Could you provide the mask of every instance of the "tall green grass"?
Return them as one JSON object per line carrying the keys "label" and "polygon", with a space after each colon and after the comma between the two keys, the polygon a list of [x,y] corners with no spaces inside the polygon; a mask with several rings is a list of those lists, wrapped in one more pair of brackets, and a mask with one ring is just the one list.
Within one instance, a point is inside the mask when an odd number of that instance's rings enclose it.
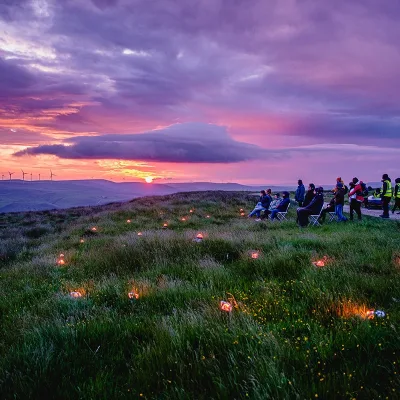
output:
{"label": "tall green grass", "polygon": [[[61,399],[108,399],[131,398],[164,399],[354,399],[400,398],[399,362],[400,346],[400,223],[367,218],[361,223],[334,223],[315,228],[299,229],[295,223],[295,206],[291,209],[288,223],[256,222],[240,216],[239,208],[251,211],[255,197],[243,193],[200,192],[139,199],[123,204],[40,213],[9,214],[0,216],[0,397],[6,399],[48,398]],[[380,309],[386,311],[386,318],[365,319],[357,315],[367,309]],[[219,310],[220,300],[230,301],[234,306],[231,314]],[[324,256],[329,257],[325,267],[317,269],[311,262]],[[205,235],[201,244],[192,241],[200,231]],[[56,265],[60,253],[64,254],[65,266]],[[83,297],[74,299],[68,295],[79,290]],[[130,291],[140,294],[138,299],[127,298]],[[257,259],[251,259],[251,250],[260,252]],[[161,229],[166,221],[169,228]]]}

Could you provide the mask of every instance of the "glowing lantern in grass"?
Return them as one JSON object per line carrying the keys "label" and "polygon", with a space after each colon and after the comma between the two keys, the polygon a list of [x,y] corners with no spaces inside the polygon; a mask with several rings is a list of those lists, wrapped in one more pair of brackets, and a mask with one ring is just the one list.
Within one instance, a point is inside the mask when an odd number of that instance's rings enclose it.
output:
{"label": "glowing lantern in grass", "polygon": [[243,212],[244,210],[242,208],[238,211]]}
{"label": "glowing lantern in grass", "polygon": [[164,229],[166,229],[168,226],[167,222],[166,224],[165,222],[162,227]]}
{"label": "glowing lantern in grass", "polygon": [[142,236],[143,235],[142,232],[138,232],[137,234],[138,236]]}
{"label": "glowing lantern in grass", "polygon": [[319,260],[317,261],[312,263],[314,266],[319,267],[323,267],[325,266],[325,262],[323,260]]}
{"label": "glowing lantern in grass", "polygon": [[220,304],[220,310],[223,311],[230,313],[231,312],[233,307],[232,308],[232,304],[226,301],[222,301],[221,299]]}
{"label": "glowing lantern in grass", "polygon": [[131,221],[129,218],[126,222],[127,222],[128,224],[132,222]]}
{"label": "glowing lantern in grass", "polygon": [[354,317],[358,317],[365,320],[368,319],[370,320],[375,318],[375,316],[380,317],[384,317],[385,313],[380,310],[368,309],[365,305],[361,305],[350,302],[352,301],[347,301],[339,308],[338,313],[341,317],[349,318]]}
{"label": "glowing lantern in grass", "polygon": [[59,259],[57,260],[57,264],[60,265],[65,265],[64,254],[62,253],[59,255]]}
{"label": "glowing lantern in grass", "polygon": [[365,319],[374,319],[375,313],[375,311],[373,310],[370,310],[366,311],[365,315]]}
{"label": "glowing lantern in grass", "polygon": [[190,209],[189,212],[192,213],[195,211],[192,209]]}
{"label": "glowing lantern in grass", "polygon": [[206,215],[206,218],[210,218],[210,215]]}
{"label": "glowing lantern in grass", "polygon": [[245,213],[243,212],[240,213],[241,216],[245,216]]}
{"label": "glowing lantern in grass", "polygon": [[258,259],[260,255],[260,252],[258,251],[251,251],[250,256],[253,259]]}
{"label": "glowing lantern in grass", "polygon": [[328,257],[327,256],[323,256],[322,258],[311,263],[316,267],[319,268],[325,267],[328,261]]}
{"label": "glowing lantern in grass", "polygon": [[204,237],[202,233],[198,233],[194,239],[194,241],[198,243],[202,242],[202,241]]}
{"label": "glowing lantern in grass", "polygon": [[132,291],[128,293],[128,298],[132,300],[135,299],[139,299],[139,293],[135,290]]}
{"label": "glowing lantern in grass", "polygon": [[70,292],[70,297],[73,298],[81,298],[82,296],[82,294],[81,293],[77,291],[72,291],[74,292]]}
{"label": "glowing lantern in grass", "polygon": [[80,243],[84,243],[86,241],[84,239],[80,239]]}
{"label": "glowing lantern in grass", "polygon": [[182,222],[185,222],[186,220],[185,216],[184,218],[183,216],[181,219]]}
{"label": "glowing lantern in grass", "polygon": [[97,228],[96,227],[92,227],[91,230],[93,232],[97,232]]}

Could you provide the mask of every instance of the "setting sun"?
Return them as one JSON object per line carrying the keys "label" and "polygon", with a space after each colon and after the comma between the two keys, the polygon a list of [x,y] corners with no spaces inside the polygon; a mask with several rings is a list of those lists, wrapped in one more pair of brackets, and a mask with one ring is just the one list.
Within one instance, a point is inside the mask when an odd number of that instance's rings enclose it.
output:
{"label": "setting sun", "polygon": [[152,183],[153,182],[153,178],[151,177],[145,177],[146,184],[147,183]]}

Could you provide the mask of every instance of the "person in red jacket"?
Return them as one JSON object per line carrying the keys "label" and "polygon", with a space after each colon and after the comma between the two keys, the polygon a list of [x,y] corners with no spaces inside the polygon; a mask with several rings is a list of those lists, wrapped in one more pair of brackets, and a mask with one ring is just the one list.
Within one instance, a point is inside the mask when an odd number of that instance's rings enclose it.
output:
{"label": "person in red jacket", "polygon": [[350,203],[350,221],[353,221],[353,215],[355,211],[356,213],[360,222],[362,218],[361,215],[361,204],[363,203],[364,199],[363,195],[362,194],[363,190],[362,189],[362,181],[359,181],[358,178],[354,177],[352,181],[349,185],[351,189],[350,190],[348,194]]}

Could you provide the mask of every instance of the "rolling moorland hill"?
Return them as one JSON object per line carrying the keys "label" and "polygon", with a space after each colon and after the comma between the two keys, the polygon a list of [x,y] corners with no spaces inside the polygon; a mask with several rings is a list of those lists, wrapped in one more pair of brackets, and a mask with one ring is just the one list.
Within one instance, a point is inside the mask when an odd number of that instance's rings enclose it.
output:
{"label": "rolling moorland hill", "polygon": [[[241,192],[193,192],[135,199],[129,202],[92,207],[0,215],[0,391],[2,399],[119,399],[124,398],[169,399],[399,399],[400,309],[400,222],[367,217],[360,223],[326,223],[322,227],[299,229],[295,223],[295,207],[291,208],[287,222],[256,222],[245,217],[254,205],[254,196]],[[230,302],[224,306],[231,312],[220,310],[220,301]],[[194,240],[200,232],[204,239]]]}
{"label": "rolling moorland hill", "polygon": [[[0,213],[50,210],[84,206],[102,205],[114,202],[121,202],[144,196],[165,195],[180,192],[216,190],[233,191],[254,191],[258,192],[266,186],[247,186],[234,183],[217,183],[203,182],[159,184],[155,183],[150,184],[137,182],[114,182],[106,180],[93,179],[88,180],[42,181],[24,181],[20,180],[0,181]],[[274,191],[287,190],[286,186],[270,186]]]}

